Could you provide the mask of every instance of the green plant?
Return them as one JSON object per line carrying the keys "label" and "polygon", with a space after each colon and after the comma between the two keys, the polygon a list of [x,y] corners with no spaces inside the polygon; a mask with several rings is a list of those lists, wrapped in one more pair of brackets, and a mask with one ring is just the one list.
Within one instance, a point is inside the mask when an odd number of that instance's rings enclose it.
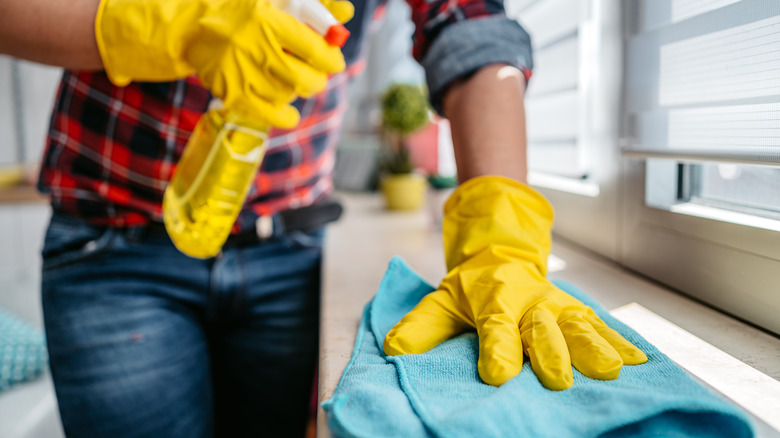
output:
{"label": "green plant", "polygon": [[407,136],[426,125],[429,119],[429,110],[427,98],[421,88],[415,85],[407,84],[392,84],[381,97],[382,123],[382,135],[385,148],[382,155],[380,167],[383,171],[393,174],[411,173],[414,168],[406,142]]}
{"label": "green plant", "polygon": [[383,128],[403,135],[407,135],[424,126],[428,119],[428,101],[419,86],[408,84],[392,84],[383,95],[381,103],[382,109],[382,120]]}
{"label": "green plant", "polygon": [[392,150],[388,147],[382,154],[381,170],[391,174],[405,174],[413,172],[414,168],[408,148],[404,145],[400,145],[397,150]]}

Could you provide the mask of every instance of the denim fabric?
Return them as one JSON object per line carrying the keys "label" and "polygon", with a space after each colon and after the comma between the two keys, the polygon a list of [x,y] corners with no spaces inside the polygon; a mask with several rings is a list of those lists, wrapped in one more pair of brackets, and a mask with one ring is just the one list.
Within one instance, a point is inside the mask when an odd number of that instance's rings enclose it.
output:
{"label": "denim fabric", "polygon": [[503,64],[512,65],[524,70],[533,70],[531,38],[518,22],[501,15],[483,18],[461,21],[448,26],[434,41],[421,63],[425,69],[427,82],[433,107],[442,115],[442,101],[444,93],[452,81],[470,75],[482,67],[492,64]]}
{"label": "denim fabric", "polygon": [[225,248],[219,257],[207,260],[191,259],[179,253],[164,233],[147,229],[96,228],[55,213],[48,230],[43,251],[42,298],[52,373],[64,428],[69,437],[182,437],[303,436],[317,353],[322,230],[310,233],[292,232],[257,245]]}

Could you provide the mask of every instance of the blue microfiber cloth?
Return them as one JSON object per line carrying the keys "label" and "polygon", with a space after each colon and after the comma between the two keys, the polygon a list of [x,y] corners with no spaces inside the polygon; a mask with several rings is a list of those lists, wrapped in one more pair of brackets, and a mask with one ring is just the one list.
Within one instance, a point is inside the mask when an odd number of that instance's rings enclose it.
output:
{"label": "blue microfiber cloth", "polygon": [[19,318],[0,308],[0,393],[16,384],[31,380],[41,375],[48,363],[45,338],[42,330],[32,326]]}
{"label": "blue microfiber cloth", "polygon": [[556,281],[557,286],[592,307],[604,321],[645,352],[649,359],[646,364],[624,367],[616,381],[598,381],[587,378],[574,369],[574,386],[564,391],[549,391],[541,385],[527,362],[518,376],[499,388],[487,385],[480,380],[477,369],[478,349],[476,334],[467,333],[445,342],[425,354],[385,357],[380,346],[386,334],[424,295],[433,290],[399,258],[393,258],[375,297],[365,308],[351,359],[332,397],[323,403],[331,433],[338,437],[725,437],[753,437],[753,429],[747,416],[739,409],[698,383],[634,331],[610,316],[598,303],[570,284]]}

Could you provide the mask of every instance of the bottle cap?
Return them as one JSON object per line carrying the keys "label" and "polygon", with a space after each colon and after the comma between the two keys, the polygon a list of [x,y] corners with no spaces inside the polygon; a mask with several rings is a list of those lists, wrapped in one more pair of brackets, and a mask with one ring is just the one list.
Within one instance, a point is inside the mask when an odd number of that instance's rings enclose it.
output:
{"label": "bottle cap", "polygon": [[340,47],[342,48],[350,34],[350,32],[341,24],[337,24],[329,27],[324,37],[325,41],[329,44],[333,46]]}

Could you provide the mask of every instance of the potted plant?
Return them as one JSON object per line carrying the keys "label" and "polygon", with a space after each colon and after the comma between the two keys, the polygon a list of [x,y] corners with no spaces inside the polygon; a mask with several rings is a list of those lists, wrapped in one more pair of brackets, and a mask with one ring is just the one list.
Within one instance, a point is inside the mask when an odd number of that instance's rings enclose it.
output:
{"label": "potted plant", "polygon": [[408,136],[429,123],[429,111],[427,98],[419,86],[408,84],[392,84],[381,97],[381,112],[382,116],[381,131],[384,146],[380,156],[380,168],[381,172],[380,187],[386,201],[386,208],[400,210],[413,210],[419,208],[424,202],[427,182],[423,176],[415,172],[406,140]]}

